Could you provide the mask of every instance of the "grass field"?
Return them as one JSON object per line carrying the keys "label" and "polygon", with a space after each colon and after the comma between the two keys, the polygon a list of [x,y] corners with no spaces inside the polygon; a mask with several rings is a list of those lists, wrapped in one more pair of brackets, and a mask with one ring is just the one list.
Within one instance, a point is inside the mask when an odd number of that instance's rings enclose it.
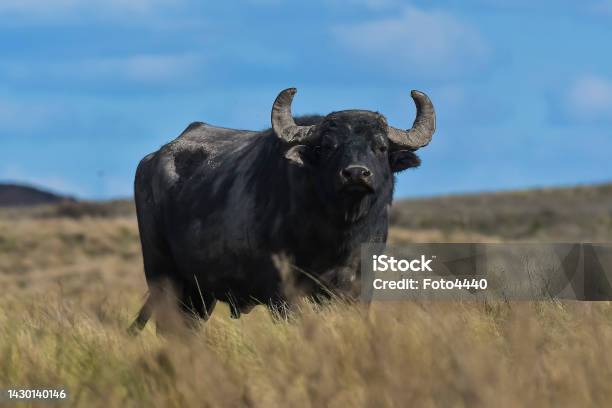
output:
{"label": "grass field", "polygon": [[[341,407],[354,406],[607,406],[612,398],[612,303],[512,302],[483,303],[425,302],[374,303],[369,310],[338,303],[319,307],[305,302],[292,322],[276,322],[263,307],[238,320],[230,320],[227,308],[217,308],[210,321],[193,335],[179,338],[158,338],[152,324],[138,338],[128,337],[125,330],[143,300],[146,288],[142,270],[137,230],[130,202],[104,204],[72,204],[26,210],[3,209],[0,215],[0,388],[66,388],[70,398],[60,406],[171,406]],[[393,242],[466,242],[598,240],[612,242],[612,190],[611,186],[413,201],[396,204],[390,238]]]}

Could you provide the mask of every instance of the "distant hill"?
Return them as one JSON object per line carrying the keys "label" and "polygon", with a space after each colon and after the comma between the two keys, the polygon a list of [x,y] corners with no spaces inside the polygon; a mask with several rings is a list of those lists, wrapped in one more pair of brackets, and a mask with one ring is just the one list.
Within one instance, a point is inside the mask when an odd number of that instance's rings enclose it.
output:
{"label": "distant hill", "polygon": [[74,198],[64,196],[29,186],[13,184],[4,184],[0,183],[0,207],[20,207],[33,206],[47,204],[54,204],[64,202],[75,202]]}
{"label": "distant hill", "polygon": [[496,236],[503,240],[529,240],[554,242],[563,241],[589,241],[608,242],[612,241],[612,184],[603,184],[561,188],[551,188],[504,192],[434,197],[422,199],[399,200],[394,203],[391,214],[391,224],[396,227],[411,230],[434,230],[449,234],[457,232],[468,233],[476,233],[487,236]]}
{"label": "distant hill", "polygon": [[[497,242],[501,241],[566,242],[582,241],[587,242],[612,242],[612,183],[560,188],[552,188],[433,197],[420,199],[399,199],[394,202],[391,213],[392,238],[397,242]],[[134,217],[136,213],[133,200],[95,201],[79,201],[23,186],[0,185],[0,207],[9,205],[21,207],[0,210],[0,218],[31,217],[43,218],[124,217]]]}

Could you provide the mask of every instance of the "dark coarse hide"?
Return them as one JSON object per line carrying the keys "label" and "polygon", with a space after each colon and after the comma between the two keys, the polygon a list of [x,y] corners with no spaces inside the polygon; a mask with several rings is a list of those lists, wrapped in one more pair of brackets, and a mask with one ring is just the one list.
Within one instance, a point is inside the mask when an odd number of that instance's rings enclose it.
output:
{"label": "dark coarse hide", "polygon": [[[150,289],[149,297],[131,328],[138,330],[144,327],[169,282],[184,316],[208,317],[218,300],[229,303],[234,317],[249,311],[255,304],[265,304],[274,308],[288,304],[284,283],[288,274],[300,294],[316,297],[324,296],[331,291],[353,297],[358,279],[360,244],[372,242],[383,243],[387,238],[389,206],[392,200],[395,173],[420,164],[414,151],[428,144],[435,130],[435,113],[429,98],[421,92],[411,92],[417,108],[417,117],[410,131],[390,127],[382,114],[363,110],[346,110],[323,116],[303,117],[294,121],[291,112],[291,103],[296,90],[291,88],[281,92],[274,103],[272,111],[272,128],[259,132],[216,127],[202,123],[193,123],[176,139],[143,159],[136,170],[135,196],[146,278]],[[291,267],[278,267],[279,256]]]}

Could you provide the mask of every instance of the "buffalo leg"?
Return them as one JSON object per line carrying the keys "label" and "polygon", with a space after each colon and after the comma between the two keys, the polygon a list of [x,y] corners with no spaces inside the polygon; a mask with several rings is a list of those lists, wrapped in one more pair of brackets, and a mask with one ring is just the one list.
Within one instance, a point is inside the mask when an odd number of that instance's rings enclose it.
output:
{"label": "buffalo leg", "polygon": [[142,331],[147,323],[150,319],[153,311],[153,297],[150,295],[148,295],[146,300],[133,323],[132,323],[128,329],[128,333],[131,335],[135,335]]}

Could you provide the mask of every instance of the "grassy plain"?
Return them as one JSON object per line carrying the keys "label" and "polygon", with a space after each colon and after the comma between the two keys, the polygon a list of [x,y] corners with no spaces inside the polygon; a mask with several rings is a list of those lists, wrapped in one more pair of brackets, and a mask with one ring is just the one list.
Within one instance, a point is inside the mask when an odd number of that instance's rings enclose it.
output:
{"label": "grassy plain", "polygon": [[[129,337],[125,331],[146,293],[135,219],[129,202],[108,203],[68,204],[32,209],[3,209],[0,217],[0,388],[66,388],[70,398],[58,406],[184,407],[189,406],[319,407],[372,406],[607,406],[612,398],[612,303],[565,302],[380,302],[367,310],[339,303],[323,306],[301,303],[302,312],[286,323],[275,321],[263,307],[238,320],[230,320],[227,308],[218,306],[209,322],[191,336],[180,338],[159,338],[150,324],[139,338]],[[392,242],[612,241],[612,185],[399,202],[393,210]]]}

